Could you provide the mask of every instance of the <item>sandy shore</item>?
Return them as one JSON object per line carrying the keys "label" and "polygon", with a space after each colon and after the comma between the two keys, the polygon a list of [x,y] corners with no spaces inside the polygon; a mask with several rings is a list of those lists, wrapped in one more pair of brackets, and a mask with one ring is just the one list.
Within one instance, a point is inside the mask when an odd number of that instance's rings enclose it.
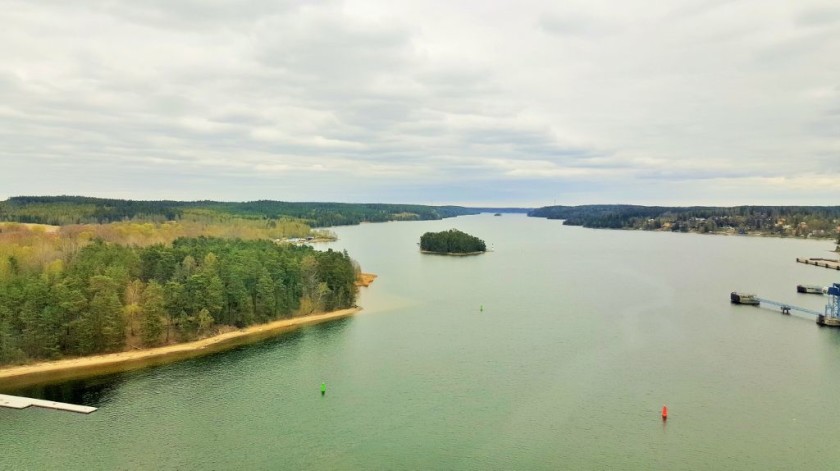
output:
{"label": "sandy shore", "polygon": [[377,277],[377,275],[369,273],[360,273],[356,281],[356,285],[362,287],[368,287]]}
{"label": "sandy shore", "polygon": [[46,362],[0,369],[0,390],[10,390],[16,388],[95,376],[164,364],[226,350],[242,345],[256,342],[301,327],[350,316],[359,312],[361,308],[356,307],[332,312],[280,320],[266,324],[252,326],[245,329],[229,332],[201,340],[162,347]]}

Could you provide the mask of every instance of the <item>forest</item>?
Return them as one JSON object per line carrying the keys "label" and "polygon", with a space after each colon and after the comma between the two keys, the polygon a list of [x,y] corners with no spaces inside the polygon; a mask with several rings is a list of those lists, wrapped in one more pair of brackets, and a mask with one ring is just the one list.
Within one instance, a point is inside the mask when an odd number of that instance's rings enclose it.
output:
{"label": "forest", "polygon": [[310,247],[276,243],[270,240],[225,239],[213,237],[181,237],[169,244],[125,245],[97,239],[74,246],[72,237],[64,237],[54,253],[48,252],[36,231],[6,229],[22,247],[32,249],[4,257],[5,270],[0,273],[0,364],[120,351],[129,348],[149,347],[190,340],[222,331],[281,318],[354,306],[357,289],[354,283],[359,269],[346,252],[316,251]]}
{"label": "forest", "polygon": [[102,224],[121,221],[144,221],[159,222],[192,219],[196,217],[223,219],[230,218],[279,220],[286,219],[298,220],[312,227],[320,227],[358,224],[362,222],[380,222],[400,220],[434,220],[462,215],[479,213],[478,209],[455,206],[433,206],[398,204],[368,204],[346,203],[262,201],[242,202],[193,201],[189,202],[167,201],[142,201],[109,199],[75,196],[18,196],[0,202],[0,221],[58,225],[81,224]]}
{"label": "forest", "polygon": [[484,241],[476,237],[455,229],[450,230],[439,232],[428,232],[422,235],[420,241],[420,247],[422,251],[443,254],[464,254],[486,252],[486,245]]}
{"label": "forest", "polygon": [[320,251],[286,242],[306,238],[331,238],[329,231],[311,229],[317,227],[397,220],[439,219],[481,211],[460,207],[387,204],[299,203],[260,201],[241,203],[205,201],[139,201],[67,196],[20,196],[0,202],[0,365],[110,352],[182,342],[258,323],[354,306],[359,268],[346,252]]}
{"label": "forest", "polygon": [[583,206],[554,206],[541,208],[528,212],[529,216],[564,220],[564,224],[596,228],[663,230],[682,232],[753,234],[772,235],[786,237],[806,237],[839,238],[840,206],[747,206],[725,207],[671,207],[624,205],[587,205]]}

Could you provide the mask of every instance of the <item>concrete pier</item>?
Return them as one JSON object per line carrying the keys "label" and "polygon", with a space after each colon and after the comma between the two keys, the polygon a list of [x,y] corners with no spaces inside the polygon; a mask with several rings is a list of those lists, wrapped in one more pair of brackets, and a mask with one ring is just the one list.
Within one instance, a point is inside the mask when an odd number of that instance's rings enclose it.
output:
{"label": "concrete pier", "polygon": [[24,409],[32,406],[72,412],[88,414],[98,409],[94,407],[77,405],[65,403],[15,396],[0,394],[0,407],[16,409]]}
{"label": "concrete pier", "polygon": [[797,258],[796,260],[797,262],[826,268],[836,270],[840,270],[840,260],[827,259],[823,258]]}

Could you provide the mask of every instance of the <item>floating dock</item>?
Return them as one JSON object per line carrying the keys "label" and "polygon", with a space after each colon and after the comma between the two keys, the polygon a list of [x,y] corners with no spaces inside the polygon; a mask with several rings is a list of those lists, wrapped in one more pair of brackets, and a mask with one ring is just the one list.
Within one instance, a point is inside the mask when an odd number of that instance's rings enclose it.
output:
{"label": "floating dock", "polygon": [[66,403],[51,401],[15,396],[0,394],[0,407],[16,409],[24,409],[32,406],[65,411],[87,414],[94,412],[98,408],[87,406],[77,405]]}
{"label": "floating dock", "polygon": [[799,263],[802,263],[836,270],[840,270],[840,260],[829,259],[821,258],[798,258],[795,260]]}

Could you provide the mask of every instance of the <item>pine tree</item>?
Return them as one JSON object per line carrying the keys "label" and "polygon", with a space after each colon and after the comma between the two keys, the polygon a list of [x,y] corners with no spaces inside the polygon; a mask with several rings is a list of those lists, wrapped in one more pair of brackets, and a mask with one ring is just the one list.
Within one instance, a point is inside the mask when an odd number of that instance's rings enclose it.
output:
{"label": "pine tree", "polygon": [[272,319],[276,316],[276,302],[273,282],[266,268],[262,266],[259,276],[257,280],[255,298],[255,313],[258,321],[263,322]]}
{"label": "pine tree", "polygon": [[163,330],[163,319],[166,314],[164,288],[154,280],[149,282],[142,294],[141,307],[141,338],[145,346],[156,346],[160,344]]}

